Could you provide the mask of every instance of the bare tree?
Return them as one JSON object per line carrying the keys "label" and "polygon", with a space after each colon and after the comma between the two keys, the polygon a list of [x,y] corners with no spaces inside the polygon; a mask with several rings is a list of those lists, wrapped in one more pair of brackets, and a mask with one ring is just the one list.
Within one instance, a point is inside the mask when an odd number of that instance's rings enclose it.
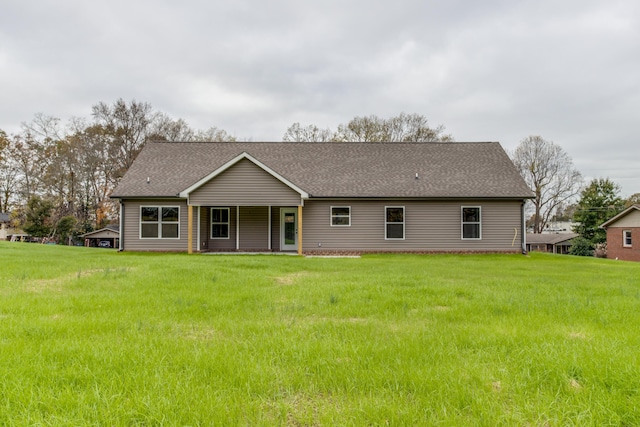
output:
{"label": "bare tree", "polygon": [[334,140],[334,134],[329,128],[321,129],[314,125],[301,126],[300,123],[296,122],[289,127],[283,137],[283,142],[329,142]]}
{"label": "bare tree", "polygon": [[128,104],[122,99],[118,99],[113,105],[109,105],[103,102],[98,103],[92,107],[92,113],[96,123],[102,125],[111,137],[111,144],[118,148],[118,154],[116,160],[121,169],[119,173],[123,174],[131,165],[147,140],[147,138],[151,131],[151,122],[153,117],[151,104],[133,101]]}
{"label": "bare tree", "polygon": [[206,130],[201,130],[195,131],[192,141],[201,142],[235,142],[236,138],[225,131],[214,126],[213,126]]}
{"label": "bare tree", "polygon": [[565,205],[579,194],[583,181],[581,173],[574,168],[572,160],[560,146],[539,136],[530,136],[522,140],[512,155],[512,159],[522,176],[533,191],[535,195],[533,202],[534,212],[534,233],[541,233],[552,216],[556,213],[558,208]]}
{"label": "bare tree", "polygon": [[434,128],[429,127],[427,119],[423,115],[402,113],[397,116],[386,119],[373,115],[362,117],[356,117],[347,123],[339,125],[335,139],[342,141],[373,142],[448,142],[453,141],[453,137],[448,134],[444,134],[444,126],[440,125]]}
{"label": "bare tree", "polygon": [[0,129],[0,212],[8,212],[10,203],[12,199],[17,183],[17,168],[14,163],[10,151],[10,140],[6,132]]}

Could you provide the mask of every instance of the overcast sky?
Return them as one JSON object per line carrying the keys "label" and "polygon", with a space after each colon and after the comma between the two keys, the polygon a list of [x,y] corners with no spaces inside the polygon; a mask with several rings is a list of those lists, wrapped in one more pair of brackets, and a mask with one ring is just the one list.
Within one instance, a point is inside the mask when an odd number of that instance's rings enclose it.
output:
{"label": "overcast sky", "polygon": [[394,0],[325,0],[312,2],[299,0],[113,0],[102,2],[82,0],[0,0],[0,129],[13,134],[40,112],[66,121],[73,116],[91,118],[91,106],[101,101],[111,104],[119,98],[150,103],[155,110],[187,121],[192,128],[205,129],[215,125],[242,140],[278,141],[293,122],[332,128],[357,116],[376,115],[389,118],[402,112],[422,114],[435,126],[442,123],[457,141],[499,141],[510,152],[528,135],[539,135],[562,146],[588,181],[597,177],[608,177],[622,186],[623,197],[640,191],[640,2],[636,0]]}

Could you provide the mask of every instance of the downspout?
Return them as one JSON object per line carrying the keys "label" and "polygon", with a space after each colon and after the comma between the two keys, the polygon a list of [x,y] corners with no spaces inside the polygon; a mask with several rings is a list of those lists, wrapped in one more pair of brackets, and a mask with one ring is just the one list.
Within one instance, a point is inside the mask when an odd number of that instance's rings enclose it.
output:
{"label": "downspout", "polygon": [[124,216],[125,208],[122,199],[120,199],[120,216],[119,231],[120,235],[119,242],[119,251],[124,251]]}
{"label": "downspout", "polygon": [[525,198],[522,202],[521,207],[521,234],[522,254],[525,255],[527,254],[526,247],[526,229],[525,212],[525,208],[526,200]]}

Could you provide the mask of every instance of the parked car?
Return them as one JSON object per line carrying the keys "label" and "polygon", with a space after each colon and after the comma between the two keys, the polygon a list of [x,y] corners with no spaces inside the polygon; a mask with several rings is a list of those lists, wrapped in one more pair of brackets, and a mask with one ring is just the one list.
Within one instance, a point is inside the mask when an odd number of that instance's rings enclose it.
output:
{"label": "parked car", "polygon": [[99,247],[104,247],[109,248],[111,247],[111,243],[108,241],[100,241],[98,244]]}

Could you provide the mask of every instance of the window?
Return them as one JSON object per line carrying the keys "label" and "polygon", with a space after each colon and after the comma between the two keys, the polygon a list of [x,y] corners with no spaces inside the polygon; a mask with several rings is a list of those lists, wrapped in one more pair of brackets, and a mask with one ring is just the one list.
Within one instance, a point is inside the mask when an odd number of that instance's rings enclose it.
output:
{"label": "window", "polygon": [[350,207],[335,207],[331,206],[331,226],[350,226]]}
{"label": "window", "polygon": [[462,206],[462,239],[481,239],[481,207],[466,207]]}
{"label": "window", "polygon": [[404,213],[404,207],[385,207],[385,239],[390,240],[400,240],[404,239],[405,230]]}
{"label": "window", "polygon": [[623,233],[623,247],[632,247],[632,234],[631,230],[624,230]]}
{"label": "window", "polygon": [[211,239],[229,239],[229,226],[230,208],[211,208]]}
{"label": "window", "polygon": [[140,225],[140,237],[144,239],[148,238],[179,239],[179,206],[141,206]]}

